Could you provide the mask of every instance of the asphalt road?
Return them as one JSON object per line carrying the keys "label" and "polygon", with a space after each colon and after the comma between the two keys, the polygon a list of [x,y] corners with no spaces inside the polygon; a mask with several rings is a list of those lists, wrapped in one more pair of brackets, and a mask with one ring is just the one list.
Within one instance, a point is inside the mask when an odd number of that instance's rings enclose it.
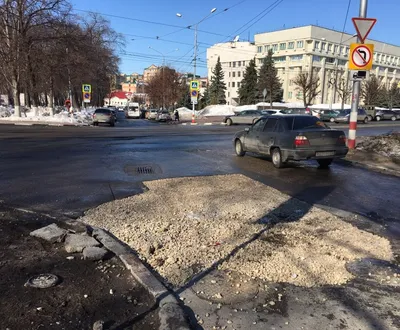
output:
{"label": "asphalt road", "polygon": [[[0,130],[0,200],[19,206],[47,212],[58,212],[81,211],[101,203],[142,191],[143,181],[169,177],[242,173],[291,195],[314,204],[318,204],[363,214],[378,213],[381,217],[399,219],[400,178],[368,171],[363,169],[335,164],[328,170],[319,170],[314,162],[291,163],[287,168],[278,170],[273,167],[269,159],[255,156],[236,157],[231,143],[232,134],[241,127],[206,126],[198,127],[154,123],[143,120],[125,120],[121,118],[116,127],[42,127],[1,125]],[[400,126],[378,127],[366,125],[358,133],[379,134],[400,128]],[[136,166],[152,166],[153,174],[136,174]]]}

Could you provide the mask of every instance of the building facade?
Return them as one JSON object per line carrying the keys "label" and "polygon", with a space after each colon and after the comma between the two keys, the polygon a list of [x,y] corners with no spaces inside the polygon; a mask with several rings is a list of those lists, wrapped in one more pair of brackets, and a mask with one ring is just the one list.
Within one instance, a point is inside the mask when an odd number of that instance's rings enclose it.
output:
{"label": "building facade", "polygon": [[152,64],[152,65],[144,69],[143,75],[143,79],[145,83],[149,82],[157,73],[160,69],[160,67],[155,66],[157,65]]}
{"label": "building facade", "polygon": [[[211,71],[215,65],[216,58],[220,56],[227,86],[226,96],[227,102],[234,105],[238,103],[237,88],[243,78],[244,67],[238,67],[238,63],[243,62],[248,63],[248,60],[255,57],[258,69],[270,48],[274,52],[273,56],[283,90],[283,101],[288,102],[302,102],[302,96],[293,81],[300,72],[308,72],[319,77],[320,85],[320,92],[313,103],[320,103],[341,102],[339,95],[334,93],[333,81],[343,80],[351,86],[349,79],[348,61],[350,44],[356,41],[356,36],[329,29],[310,25],[306,26],[258,34],[254,36],[254,44],[248,43],[246,47],[230,47],[233,43],[218,44],[210,47],[207,51],[208,74],[211,78]],[[376,75],[384,86],[400,81],[400,47],[373,40],[366,40],[366,43],[372,43],[375,47],[373,57],[373,69],[369,72]]]}

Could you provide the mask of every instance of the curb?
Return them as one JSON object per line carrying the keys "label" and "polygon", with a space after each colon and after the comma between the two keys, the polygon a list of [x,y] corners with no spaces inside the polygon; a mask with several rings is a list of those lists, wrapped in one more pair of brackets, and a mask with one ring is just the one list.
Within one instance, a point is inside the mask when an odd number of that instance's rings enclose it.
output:
{"label": "curb", "polygon": [[156,302],[160,308],[159,314],[160,324],[160,330],[189,330],[190,328],[183,310],[178,301],[175,297],[155,276],[142,262],[130,247],[120,241],[111,234],[100,228],[92,227],[93,229],[92,236],[100,242],[105,247],[119,257],[122,262],[136,280],[147,289],[150,294],[155,298]]}
{"label": "curb", "polygon": [[355,161],[344,159],[338,159],[335,161],[339,164],[346,165],[350,165],[370,170],[384,174],[400,177],[400,172],[395,170],[389,169],[385,167],[381,166],[373,165]]}
{"label": "curb", "polygon": [[0,125],[5,125],[24,126],[48,126],[59,127],[64,126],[75,127],[79,127],[88,126],[90,125],[82,124],[63,123],[41,122],[11,122],[0,121]]}
{"label": "curb", "polygon": [[194,123],[183,123],[179,125],[188,126],[210,126],[225,125],[223,126],[227,125],[225,123],[213,122],[197,123],[198,122]]}

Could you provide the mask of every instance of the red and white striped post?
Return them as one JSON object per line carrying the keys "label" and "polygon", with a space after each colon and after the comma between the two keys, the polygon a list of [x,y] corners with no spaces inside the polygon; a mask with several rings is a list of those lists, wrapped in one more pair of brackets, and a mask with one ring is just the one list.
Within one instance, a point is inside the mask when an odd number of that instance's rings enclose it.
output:
{"label": "red and white striped post", "polygon": [[[358,113],[359,99],[361,88],[361,81],[354,81],[353,84],[352,100],[351,107],[350,119],[348,139],[348,145],[349,149],[354,149],[356,146],[356,139],[357,121]],[[366,18],[367,14],[367,10],[368,0],[360,0],[359,15],[360,18]],[[360,38],[357,39],[360,41]]]}

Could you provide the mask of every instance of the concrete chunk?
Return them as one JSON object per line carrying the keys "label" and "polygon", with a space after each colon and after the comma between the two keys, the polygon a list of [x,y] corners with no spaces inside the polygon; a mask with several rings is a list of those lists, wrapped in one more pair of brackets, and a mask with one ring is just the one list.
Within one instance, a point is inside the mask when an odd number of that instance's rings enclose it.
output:
{"label": "concrete chunk", "polygon": [[81,252],[86,248],[89,247],[96,247],[100,246],[100,244],[97,240],[92,237],[85,235],[73,234],[69,234],[66,236],[65,243],[65,248],[68,253]]}
{"label": "concrete chunk", "polygon": [[59,227],[54,223],[31,232],[30,235],[31,236],[43,239],[52,243],[58,242],[62,242],[64,239],[67,232],[66,230]]}
{"label": "concrete chunk", "polygon": [[83,255],[84,259],[89,260],[97,261],[99,260],[103,260],[106,255],[107,255],[108,251],[108,250],[105,249],[100,247],[85,247],[83,251]]}

